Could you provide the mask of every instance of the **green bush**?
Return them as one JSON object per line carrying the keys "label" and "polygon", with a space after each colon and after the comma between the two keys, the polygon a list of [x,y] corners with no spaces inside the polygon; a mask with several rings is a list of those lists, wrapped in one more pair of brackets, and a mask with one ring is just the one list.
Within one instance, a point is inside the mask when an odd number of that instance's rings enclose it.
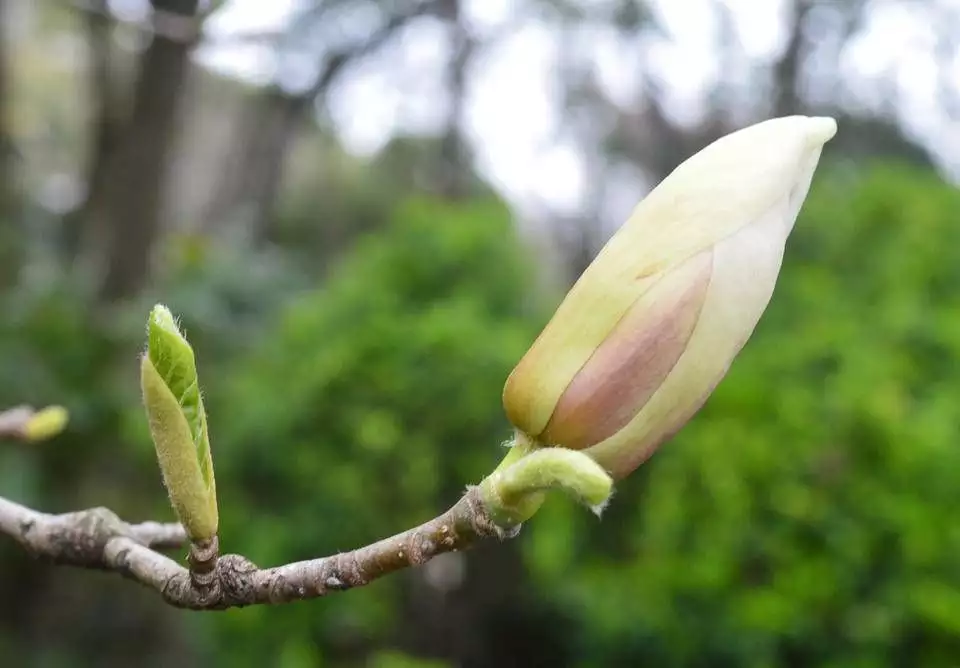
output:
{"label": "green bush", "polygon": [[[420,199],[400,207],[384,231],[365,240],[335,269],[323,287],[292,300],[252,354],[236,363],[229,387],[208,394],[222,513],[221,542],[264,565],[314,557],[355,547],[429,519],[458,498],[467,483],[476,482],[503,456],[499,445],[510,433],[499,404],[503,380],[534,334],[541,315],[528,303],[531,278],[507,211],[496,201],[451,205]],[[324,602],[273,609],[259,608],[228,613],[215,619],[217,651],[232,665],[261,665],[280,648],[300,647],[284,665],[309,666],[322,658],[349,656],[357,647],[389,643],[403,613],[403,577],[396,577]]]}

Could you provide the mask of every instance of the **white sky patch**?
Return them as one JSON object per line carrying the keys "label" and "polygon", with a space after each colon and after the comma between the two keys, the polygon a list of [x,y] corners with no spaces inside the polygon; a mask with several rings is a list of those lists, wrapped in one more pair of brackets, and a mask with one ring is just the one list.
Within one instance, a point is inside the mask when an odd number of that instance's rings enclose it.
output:
{"label": "white sky patch", "polygon": [[202,43],[196,56],[204,65],[221,74],[243,78],[264,85],[273,78],[277,67],[276,59],[269,45],[247,38],[257,33],[263,34],[283,30],[299,4],[299,0],[274,0],[270,3],[256,0],[232,0],[227,6],[213,15],[205,24],[205,33],[214,39],[212,43]]}
{"label": "white sky patch", "polygon": [[557,210],[567,213],[575,212],[583,201],[583,196],[587,187],[587,177],[583,157],[578,147],[568,142],[561,142],[540,153],[534,160],[533,168],[527,179],[525,196],[535,202],[542,193],[554,193],[550,203]]}
{"label": "white sky patch", "polygon": [[626,38],[609,28],[597,28],[596,38],[593,42],[592,57],[598,82],[604,91],[614,103],[623,108],[637,105],[640,101],[642,66],[645,61],[645,46],[640,38]]}
{"label": "white sky patch", "polygon": [[[939,158],[948,175],[954,179],[960,179],[960,119],[948,117],[938,103],[943,73],[939,72],[934,57],[937,46],[937,36],[932,26],[933,21],[937,20],[936,7],[917,5],[908,7],[882,0],[873,0],[873,8],[863,32],[848,43],[842,55],[840,67],[850,85],[860,90],[862,96],[873,109],[896,106],[902,124],[910,136],[925,143]],[[947,67],[946,80],[954,83],[953,95],[960,98],[960,51],[954,58],[955,67]],[[940,0],[939,6],[960,12],[960,0]],[[891,99],[891,91],[896,94],[896,99]]]}
{"label": "white sky patch", "polygon": [[789,7],[785,0],[765,0],[761,3],[754,0],[723,0],[725,5],[730,9],[737,37],[746,56],[760,60],[768,61],[779,55],[787,38],[788,26],[783,18]]}
{"label": "white sky patch", "polygon": [[373,63],[366,62],[354,68],[352,76],[338,84],[327,102],[331,117],[341,133],[341,140],[348,150],[365,155],[375,153],[388,142],[397,122],[402,104],[401,93],[390,81],[389,73]]}
{"label": "white sky patch", "polygon": [[949,67],[947,76],[950,80],[958,82],[958,87],[960,87],[960,49],[958,49],[953,58]]}
{"label": "white sky patch", "polygon": [[385,46],[384,59],[376,61],[365,60],[337,85],[328,98],[328,106],[332,118],[341,134],[341,139],[348,150],[367,155],[382,149],[392,136],[399,132],[429,133],[438,131],[446,121],[449,101],[443,82],[444,68],[452,48],[446,27],[436,19],[425,18],[413,22],[402,30],[398,37]]}
{"label": "white sky patch", "polygon": [[513,0],[477,0],[465,2],[462,11],[465,22],[475,34],[484,35],[494,32],[510,24],[515,18],[517,14],[517,3]]}
{"label": "white sky patch", "polygon": [[476,149],[478,161],[483,172],[514,198],[523,198],[530,196],[533,180],[540,180],[541,185],[555,184],[549,190],[563,200],[575,184],[565,182],[564,177],[544,178],[536,170],[552,169],[550,161],[542,161],[541,154],[553,144],[558,128],[559,118],[552,70],[558,46],[557,36],[544,26],[529,24],[482,53],[473,66],[474,78],[467,97],[466,128]]}
{"label": "white sky patch", "polygon": [[711,0],[689,0],[685,2],[673,2],[663,0],[655,3],[655,10],[666,33],[663,37],[651,37],[645,55],[646,65],[657,71],[663,87],[661,99],[667,111],[682,123],[693,123],[702,118],[705,111],[704,94],[719,77],[717,34],[718,26],[716,12]]}

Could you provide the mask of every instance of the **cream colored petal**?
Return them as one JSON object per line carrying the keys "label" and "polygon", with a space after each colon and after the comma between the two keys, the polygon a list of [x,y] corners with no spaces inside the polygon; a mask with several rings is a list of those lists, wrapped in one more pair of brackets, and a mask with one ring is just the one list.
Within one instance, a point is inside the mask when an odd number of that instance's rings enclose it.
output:
{"label": "cream colored petal", "polygon": [[712,274],[712,251],[704,251],[669,272],[651,289],[638,299],[573,379],[560,399],[541,438],[544,443],[579,450],[596,444],[613,435],[630,422],[660,386],[682,355],[699,319]]}
{"label": "cream colored petal", "polygon": [[609,439],[585,450],[616,478],[624,477],[650,456],[657,446],[672,435],[696,413],[728,369],[730,364],[752,333],[772,294],[780,267],[786,237],[792,227],[792,215],[796,205],[793,197],[787,197],[767,215],[722,242],[714,248],[714,270],[700,318],[684,353],[653,397],[627,426]]}
{"label": "cream colored petal", "polygon": [[[600,254],[605,265],[642,267],[641,274],[649,274],[668,263],[675,263],[716,243],[763,216],[792,190],[801,187],[805,196],[823,144],[836,132],[836,123],[831,119],[794,116],[766,121],[721,138],[682,164],[640,203],[629,221]],[[625,278],[634,273],[627,270]]]}
{"label": "cream colored petal", "polygon": [[633,303],[656,283],[664,272],[728,237],[775,206],[807,174],[811,158],[836,131],[836,123],[831,119],[794,116],[766,121],[721,138],[684,162],[642,201],[628,221],[606,245],[571,290],[551,320],[509,378],[504,389],[504,406],[512,423],[536,438],[545,428],[563,392],[603,340],[608,336]]}

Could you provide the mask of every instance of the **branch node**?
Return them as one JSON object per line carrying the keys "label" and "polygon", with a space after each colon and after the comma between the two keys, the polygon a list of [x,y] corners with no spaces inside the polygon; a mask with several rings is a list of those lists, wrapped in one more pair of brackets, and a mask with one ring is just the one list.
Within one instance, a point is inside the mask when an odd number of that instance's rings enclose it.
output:
{"label": "branch node", "polygon": [[227,554],[220,558],[217,567],[218,577],[222,595],[222,603],[225,608],[234,605],[244,605],[255,601],[255,587],[250,576],[259,570],[257,565],[245,557],[235,554]]}
{"label": "branch node", "polygon": [[481,495],[480,487],[470,485],[463,499],[469,510],[469,519],[472,531],[480,538],[494,537],[501,542],[516,537],[519,533],[522,525],[520,523],[507,526],[498,524],[491,518],[490,510]]}
{"label": "branch node", "polygon": [[[60,525],[60,530],[51,532],[46,538],[54,544],[67,561],[90,567],[104,567],[103,558],[104,548],[110,539],[124,534],[126,526],[114,512],[104,507],[98,507],[54,517],[54,522]],[[46,551],[46,546],[35,545],[39,553]]]}
{"label": "branch node", "polygon": [[219,540],[216,535],[208,540],[191,542],[188,557],[191,581],[194,587],[200,591],[202,595],[209,594],[217,588],[219,581],[217,566],[219,554]]}

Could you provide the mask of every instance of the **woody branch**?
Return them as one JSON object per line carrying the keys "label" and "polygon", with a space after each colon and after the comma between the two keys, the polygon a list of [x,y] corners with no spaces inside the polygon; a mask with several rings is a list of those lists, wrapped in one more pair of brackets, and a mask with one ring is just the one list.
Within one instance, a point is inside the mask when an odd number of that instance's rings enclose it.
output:
{"label": "woody branch", "polygon": [[215,610],[249,605],[283,603],[320,597],[332,592],[361,587],[383,576],[407,567],[422,565],[439,554],[466,549],[482,539],[493,538],[503,540],[515,536],[520,526],[505,530],[493,522],[477,487],[471,487],[455,505],[434,519],[409,530],[352,551],[271,568],[260,568],[243,556],[228,553],[217,559],[209,581],[198,583],[189,570],[158,550],[182,547],[188,539],[181,525],[150,522],[129,525],[107,508],[96,508],[57,515],[43,513],[0,497],[0,533],[8,535],[35,557],[57,564],[116,572],[157,592],[172,606],[200,610]]}

